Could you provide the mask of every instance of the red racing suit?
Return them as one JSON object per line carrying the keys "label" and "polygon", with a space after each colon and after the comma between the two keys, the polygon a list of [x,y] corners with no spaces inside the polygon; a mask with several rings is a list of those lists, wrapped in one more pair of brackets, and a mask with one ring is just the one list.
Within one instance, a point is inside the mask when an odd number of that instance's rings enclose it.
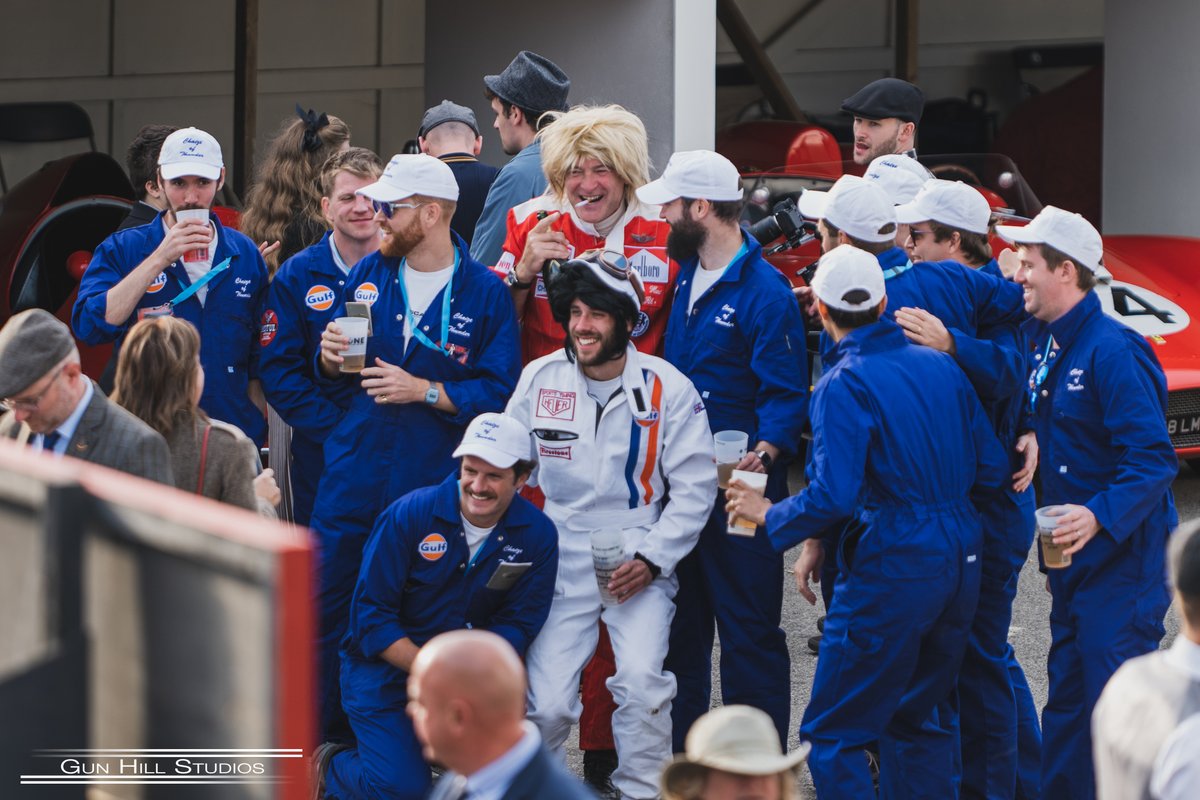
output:
{"label": "red racing suit", "polygon": [[[565,235],[574,256],[590,249],[601,248],[621,253],[641,276],[646,289],[646,296],[630,340],[640,352],[660,356],[672,297],[671,291],[679,266],[666,255],[666,244],[670,225],[659,217],[659,206],[646,205],[634,200],[607,237],[600,235],[592,224],[579,219],[572,206],[549,195],[541,195],[512,208],[507,215],[507,233],[501,257],[493,269],[501,278],[510,272],[523,253],[528,234],[540,221],[538,212],[562,212],[552,227]],[[543,276],[539,274],[518,314],[521,319],[523,364],[563,348],[563,329],[552,316]]]}

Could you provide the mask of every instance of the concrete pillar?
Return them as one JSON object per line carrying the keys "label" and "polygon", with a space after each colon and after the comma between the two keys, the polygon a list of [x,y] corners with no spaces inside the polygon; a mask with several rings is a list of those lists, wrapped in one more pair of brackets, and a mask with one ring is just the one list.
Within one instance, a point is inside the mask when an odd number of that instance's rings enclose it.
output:
{"label": "concrete pillar", "polygon": [[1196,103],[1196,88],[1200,83],[1200,49],[1196,48],[1195,34],[1200,28],[1200,4],[1192,0],[1158,0],[1149,4],[1135,0],[1107,0],[1105,23],[1105,68],[1103,154],[1103,232],[1107,234],[1135,233],[1200,237],[1200,217],[1196,212],[1196,197],[1200,184],[1200,157],[1196,145],[1200,122],[1200,104]]}

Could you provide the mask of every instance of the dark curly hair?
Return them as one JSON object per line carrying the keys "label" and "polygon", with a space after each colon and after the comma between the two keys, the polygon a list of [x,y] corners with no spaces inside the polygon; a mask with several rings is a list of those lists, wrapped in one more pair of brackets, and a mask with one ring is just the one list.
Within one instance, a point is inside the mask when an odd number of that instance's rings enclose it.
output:
{"label": "dark curly hair", "polygon": [[[547,285],[548,298],[554,319],[562,326],[565,334],[569,323],[571,305],[577,298],[589,307],[611,314],[616,323],[614,332],[622,353],[628,343],[632,329],[636,326],[639,316],[639,309],[632,298],[609,287],[588,267],[580,263],[567,262]],[[569,337],[565,337],[564,344],[569,356],[573,359],[573,352],[570,346]]]}

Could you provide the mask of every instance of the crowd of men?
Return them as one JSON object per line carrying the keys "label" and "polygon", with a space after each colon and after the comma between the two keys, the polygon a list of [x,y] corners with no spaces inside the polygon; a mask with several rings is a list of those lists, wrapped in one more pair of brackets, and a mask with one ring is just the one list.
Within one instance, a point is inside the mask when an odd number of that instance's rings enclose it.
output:
{"label": "crowd of men", "polygon": [[[580,741],[586,750],[616,750],[611,785],[624,798],[786,796],[791,771],[806,755],[819,798],[893,797],[1093,798],[1092,711],[1108,679],[1125,661],[1157,649],[1169,600],[1163,557],[1177,520],[1169,487],[1178,467],[1164,424],[1165,378],[1143,339],[1103,314],[1092,287],[1105,278],[1100,234],[1080,216],[1049,206],[1026,226],[993,226],[987,200],[968,185],[933,178],[913,157],[923,95],[903,80],[876,80],[844,103],[854,118],[853,157],[866,171],[800,197],[799,210],[814,222],[824,251],[811,286],[794,292],[743,225],[743,186],[735,166],[714,151],[677,152],[653,181],[644,124],[620,105],[568,106],[569,78],[545,57],[522,51],[502,73],[482,80],[509,163],[497,173],[476,161],[482,134],[471,110],[446,100],[423,117],[419,153],[382,160],[360,147],[334,154],[321,175],[322,210],[331,230],[268,277],[257,245],[210,213],[226,173],[218,142],[199,128],[168,129],[145,187],[152,217],[105,240],[83,276],[71,323],[80,341],[119,344],[137,319],[176,314],[201,331],[202,408],[263,444],[267,403],[290,425],[295,519],[316,533],[320,744],[313,759],[318,798],[588,797],[552,759],[588,706]],[[103,408],[103,393],[81,377],[75,347],[36,316],[0,331],[1,433],[47,451],[96,458],[105,449],[79,440]],[[1053,539],[1074,561],[1046,572],[1052,600],[1048,703],[1040,718],[1007,637],[1018,576],[1034,540],[1034,471],[1040,466],[1041,505],[1059,507]],[[800,723],[802,750],[787,756],[792,668],[781,623],[783,551],[801,545],[794,571],[801,594],[815,604],[818,581],[826,608],[812,697]],[[767,477],[764,492],[738,480],[719,490],[713,434],[740,430],[750,443],[736,468]],[[162,439],[124,434],[131,461],[104,462],[146,474]],[[721,637],[719,679],[726,712],[710,714],[713,636]],[[811,391],[806,329],[820,329],[820,378]],[[1179,743],[1155,786],[1173,787],[1186,745]],[[991,254],[989,231],[1016,246],[1004,270]],[[1195,546],[1179,587],[1195,604]],[[788,470],[803,463],[807,485],[789,497]],[[758,525],[748,536],[728,533],[731,512]],[[365,343],[349,329],[354,317],[369,320]],[[435,789],[430,764],[448,768]]]}

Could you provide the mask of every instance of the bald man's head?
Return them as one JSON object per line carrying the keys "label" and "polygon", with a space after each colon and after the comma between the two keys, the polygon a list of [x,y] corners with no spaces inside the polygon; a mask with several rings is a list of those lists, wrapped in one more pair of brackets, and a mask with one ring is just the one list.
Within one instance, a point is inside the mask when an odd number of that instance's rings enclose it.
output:
{"label": "bald man's head", "polygon": [[497,757],[522,736],[521,724],[525,711],[525,672],[519,656],[503,638],[491,632],[475,630],[462,630],[441,634],[422,647],[413,664],[409,679],[409,710],[418,737],[424,745],[426,758],[440,763],[463,774],[469,774],[492,760],[491,751],[502,745]]}

